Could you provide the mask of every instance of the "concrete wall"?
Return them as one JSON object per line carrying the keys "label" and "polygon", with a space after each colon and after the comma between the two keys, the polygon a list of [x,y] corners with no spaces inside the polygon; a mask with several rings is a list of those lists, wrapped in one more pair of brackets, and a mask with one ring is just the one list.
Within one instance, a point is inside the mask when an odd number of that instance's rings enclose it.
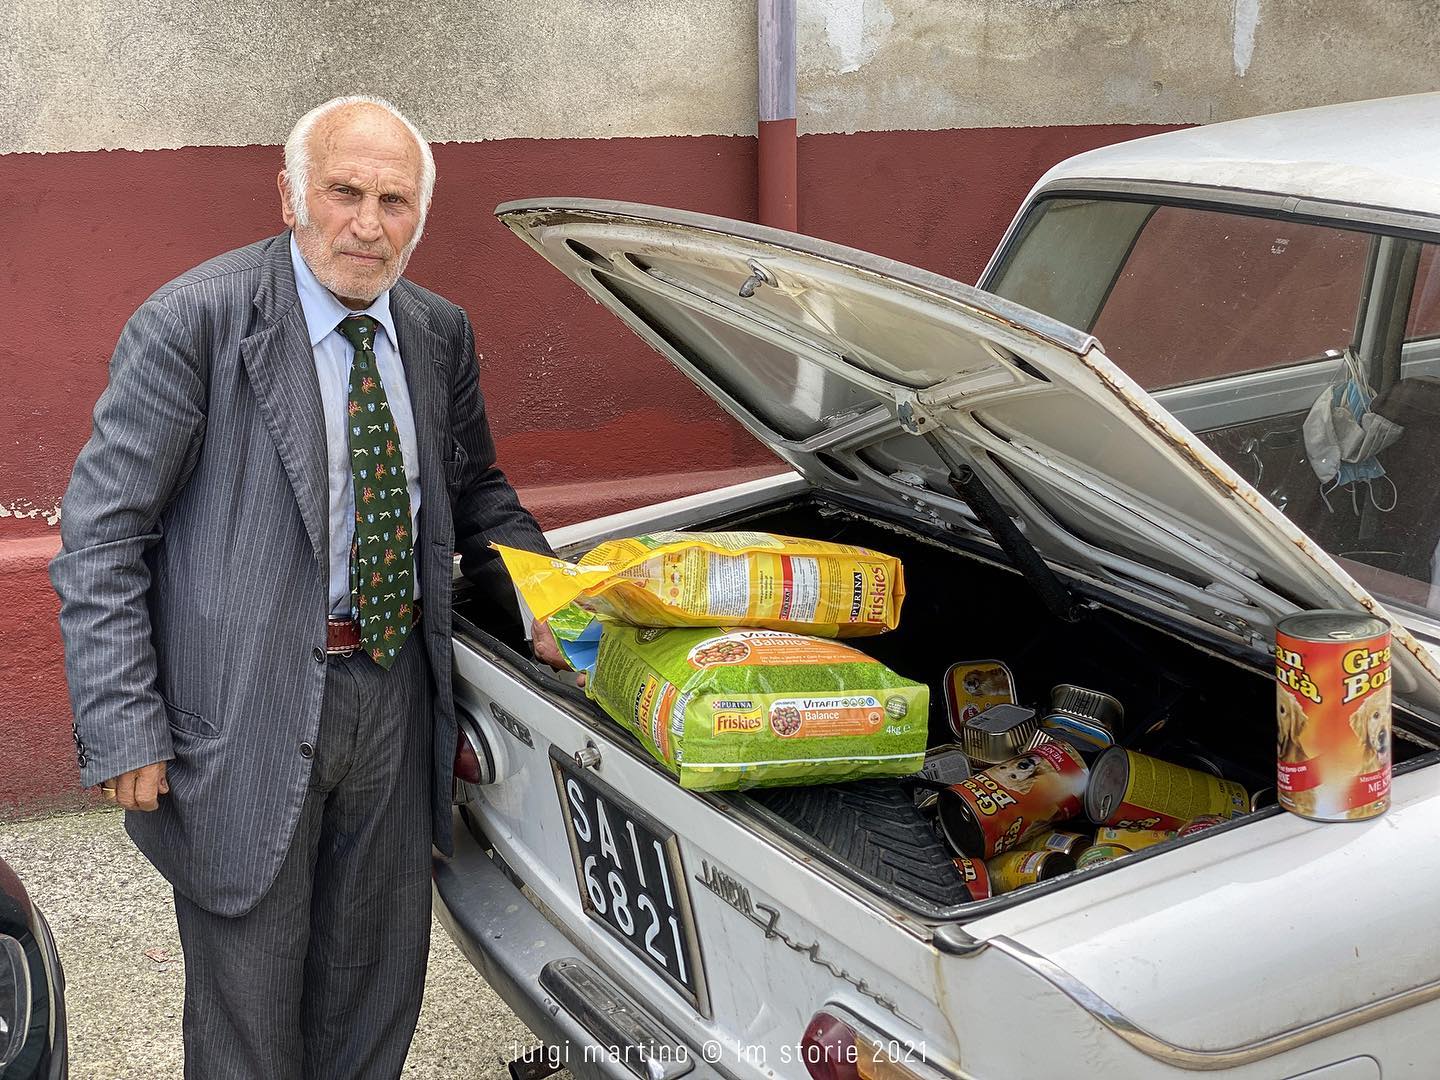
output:
{"label": "concrete wall", "polygon": [[[0,153],[278,144],[296,113],[329,95],[361,89],[397,100],[435,141],[753,134],[755,123],[755,21],[753,0],[452,0],[343,10],[359,17],[318,26],[314,4],[244,1],[174,5],[126,0],[64,4],[16,3],[0,45]],[[1437,0],[798,0],[799,129],[804,133],[1094,124],[1195,124],[1308,105],[1432,89],[1440,26]]]}
{"label": "concrete wall", "polygon": [[[273,186],[281,140],[300,111],[336,93],[367,92],[391,97],[437,142],[437,201],[410,275],[470,310],[502,462],[547,524],[710,486],[773,469],[773,459],[687,383],[494,223],[490,210],[507,198],[561,194],[636,199],[749,219],[755,213],[755,26],[752,0],[487,0],[373,7],[248,2],[169,5],[120,0],[63,5],[23,0],[7,12],[0,53],[0,233],[6,240],[6,316],[0,346],[0,636],[0,809],[75,799],[75,771],[46,564],[55,547],[59,501],[123,320],[151,290],[199,260],[280,229]],[[973,281],[1027,186],[1054,161],[1090,147],[1171,127],[1318,103],[1433,89],[1440,2],[1428,0],[799,0],[800,229]],[[325,10],[345,13],[346,21],[316,27]]]}

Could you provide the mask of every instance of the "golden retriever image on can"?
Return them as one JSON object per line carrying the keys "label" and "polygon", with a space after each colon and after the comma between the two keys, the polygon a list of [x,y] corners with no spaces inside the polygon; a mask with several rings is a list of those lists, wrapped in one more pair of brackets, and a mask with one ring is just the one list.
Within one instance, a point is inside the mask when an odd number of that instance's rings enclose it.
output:
{"label": "golden retriever image on can", "polygon": [[1277,624],[1275,649],[1277,740],[1277,790],[1279,803],[1294,814],[1321,821],[1365,820],[1388,810],[1391,774],[1391,642],[1388,624],[1376,617],[1345,611],[1315,611],[1287,617]]}
{"label": "golden retriever image on can", "polygon": [[[1297,699],[1283,685],[1277,685],[1276,704],[1277,730],[1277,778],[1286,774],[1292,767],[1302,765],[1313,756],[1302,743],[1309,720]],[[1288,810],[1311,818],[1316,814],[1315,789],[1302,787],[1287,791],[1282,801]]]}

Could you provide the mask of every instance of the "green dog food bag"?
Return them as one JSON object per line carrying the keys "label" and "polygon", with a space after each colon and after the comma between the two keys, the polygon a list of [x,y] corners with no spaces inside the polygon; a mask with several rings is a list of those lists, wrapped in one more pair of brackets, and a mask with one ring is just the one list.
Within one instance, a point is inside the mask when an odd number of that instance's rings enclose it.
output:
{"label": "green dog food bag", "polygon": [[861,652],[837,642],[773,630],[734,628],[649,629],[606,621],[587,692],[606,712],[635,734],[658,761],[678,776],[682,787],[700,790],[807,785],[913,773],[922,768],[927,739],[929,695],[928,686],[907,680]]}

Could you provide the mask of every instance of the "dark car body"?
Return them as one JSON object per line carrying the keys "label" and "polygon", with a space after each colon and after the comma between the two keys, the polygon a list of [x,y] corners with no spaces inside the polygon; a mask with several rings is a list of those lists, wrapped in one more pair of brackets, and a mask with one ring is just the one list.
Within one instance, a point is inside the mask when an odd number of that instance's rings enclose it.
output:
{"label": "dark car body", "polygon": [[63,970],[53,936],[43,915],[33,903],[16,873],[0,858],[0,1078],[6,1080],[58,1080],[68,1076],[68,1052]]}

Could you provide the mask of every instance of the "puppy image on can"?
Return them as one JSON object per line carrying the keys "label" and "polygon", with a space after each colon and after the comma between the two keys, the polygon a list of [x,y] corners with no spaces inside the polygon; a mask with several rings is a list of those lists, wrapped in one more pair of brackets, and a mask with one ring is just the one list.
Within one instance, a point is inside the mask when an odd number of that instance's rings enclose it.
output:
{"label": "puppy image on can", "polygon": [[1277,791],[1279,804],[1295,814],[1321,821],[1365,820],[1379,815],[1389,807],[1391,771],[1391,646],[1389,626],[1377,617],[1345,611],[1315,611],[1287,617],[1277,624],[1275,652],[1277,739]]}
{"label": "puppy image on can", "polygon": [[1048,755],[1025,754],[994,765],[987,771],[1012,790],[1026,795],[1032,792],[1037,782],[1047,775],[1059,771]]}
{"label": "puppy image on can", "polygon": [[1016,699],[1014,679],[1008,667],[999,661],[986,660],[955,663],[947,670],[944,683],[945,700],[950,728],[957,739],[961,738],[965,724],[986,709],[998,704],[1014,704]]}
{"label": "puppy image on can", "polygon": [[939,822],[955,851],[973,858],[989,858],[1012,849],[1027,836],[1054,822],[1076,816],[1080,811],[1089,772],[1078,750],[1066,743],[1056,741],[1039,745],[1029,752],[993,766],[940,792],[937,808]]}

